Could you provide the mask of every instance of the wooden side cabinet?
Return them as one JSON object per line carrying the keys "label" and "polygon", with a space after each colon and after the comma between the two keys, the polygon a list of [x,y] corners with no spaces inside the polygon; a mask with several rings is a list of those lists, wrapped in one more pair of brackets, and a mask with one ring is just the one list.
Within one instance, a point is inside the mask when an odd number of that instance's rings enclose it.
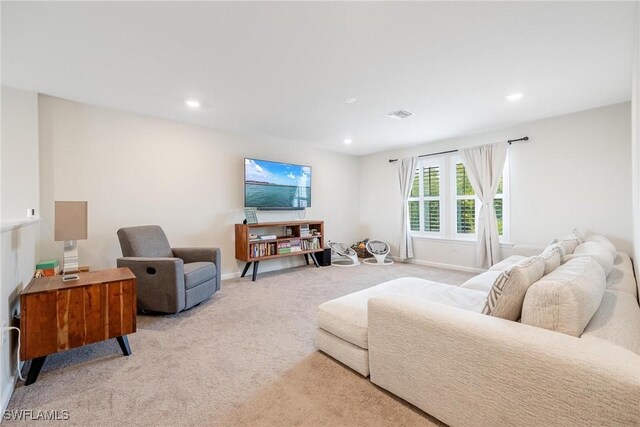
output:
{"label": "wooden side cabinet", "polygon": [[45,277],[33,279],[20,295],[21,309],[21,343],[20,354],[22,360],[33,360],[26,381],[26,386],[35,382],[47,356],[54,353],[113,338],[117,339],[123,352],[127,356],[131,354],[127,335],[136,332],[136,278],[128,268],[118,268],[84,273],[79,274],[79,280],[63,282],[61,276]]}

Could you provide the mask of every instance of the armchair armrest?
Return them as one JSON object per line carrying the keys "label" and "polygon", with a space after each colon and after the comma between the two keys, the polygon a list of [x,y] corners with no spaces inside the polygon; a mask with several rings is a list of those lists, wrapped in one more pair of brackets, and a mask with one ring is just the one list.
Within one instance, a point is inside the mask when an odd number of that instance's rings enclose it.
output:
{"label": "armchair armrest", "polygon": [[219,248],[211,247],[213,248],[195,247],[189,247],[187,248],[172,248],[174,256],[183,259],[184,263],[199,262],[213,262],[216,266],[216,291],[220,289],[221,283],[221,273],[222,269],[221,256],[221,252]]}
{"label": "armchair armrest", "polygon": [[184,263],[201,262],[213,262],[219,269],[220,257],[220,248],[186,247],[188,248],[172,248],[172,251],[175,257],[183,259]]}
{"label": "armchair armrest", "polygon": [[368,308],[369,357],[372,381],[429,413],[447,424],[459,426],[517,425],[630,425],[640,420],[640,356],[627,350],[604,341],[596,342],[427,301],[396,295],[370,298]]}
{"label": "armchair armrest", "polygon": [[128,267],[135,274],[137,281],[138,309],[168,313],[177,313],[185,308],[184,262],[179,258],[127,257],[117,258],[117,267]]}

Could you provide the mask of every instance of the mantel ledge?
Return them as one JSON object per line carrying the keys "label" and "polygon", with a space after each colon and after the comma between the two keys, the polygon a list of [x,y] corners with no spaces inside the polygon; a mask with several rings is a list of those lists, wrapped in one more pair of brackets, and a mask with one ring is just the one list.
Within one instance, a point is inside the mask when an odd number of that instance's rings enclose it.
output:
{"label": "mantel ledge", "polygon": [[5,232],[37,224],[40,222],[41,218],[31,218],[27,219],[22,219],[2,221],[0,224],[0,232],[4,233]]}

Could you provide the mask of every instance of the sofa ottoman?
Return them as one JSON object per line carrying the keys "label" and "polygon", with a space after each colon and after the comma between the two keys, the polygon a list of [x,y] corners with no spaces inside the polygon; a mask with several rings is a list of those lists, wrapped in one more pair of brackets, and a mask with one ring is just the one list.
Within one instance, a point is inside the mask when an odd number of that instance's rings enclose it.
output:
{"label": "sofa ottoman", "polygon": [[318,328],[316,332],[316,347],[320,350],[353,369],[365,377],[369,375],[368,334],[368,325],[367,306],[369,298],[386,294],[397,294],[410,297],[418,301],[423,300],[456,307],[480,313],[486,301],[487,292],[473,289],[465,289],[455,286],[413,277],[395,279],[327,302],[319,306],[318,317]]}

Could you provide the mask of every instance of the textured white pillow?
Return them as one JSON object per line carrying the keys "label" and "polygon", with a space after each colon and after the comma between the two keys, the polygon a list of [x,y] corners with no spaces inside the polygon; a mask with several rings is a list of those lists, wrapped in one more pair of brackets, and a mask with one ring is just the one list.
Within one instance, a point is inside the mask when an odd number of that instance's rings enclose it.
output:
{"label": "textured white pillow", "polygon": [[543,274],[546,275],[550,273],[554,270],[561,265],[562,258],[561,254],[562,250],[559,244],[551,244],[538,256],[543,260],[545,265]]}
{"label": "textured white pillow", "polygon": [[608,251],[610,251],[614,258],[614,260],[617,254],[617,250],[610,240],[603,236],[599,235],[591,235],[585,240],[591,242],[596,242],[600,244],[605,247]]}
{"label": "textured white pillow", "polygon": [[574,228],[572,232],[578,239],[579,243],[583,243],[586,241],[584,233],[582,233],[579,229],[575,228]]}
{"label": "textured white pillow", "polygon": [[580,237],[574,233],[576,232],[572,232],[562,238],[559,242],[563,249],[565,255],[569,255],[573,253],[577,246],[581,243]]}
{"label": "textured white pillow", "polygon": [[496,279],[488,294],[486,303],[483,310],[483,314],[515,321],[519,319],[521,314],[522,306],[527,289],[535,282],[541,278],[544,272],[545,265],[543,260],[536,256],[521,261],[509,269],[502,272]]}
{"label": "textured white pillow", "polygon": [[527,290],[522,309],[522,323],[579,337],[600,305],[606,285],[605,273],[595,259],[588,257],[576,257],[535,283]]}
{"label": "textured white pillow", "polygon": [[563,257],[563,262],[567,262],[573,258],[586,256],[595,259],[602,268],[604,270],[605,276],[608,276],[614,265],[614,257],[606,247],[594,241],[588,241],[578,246],[572,255],[570,255]]}

